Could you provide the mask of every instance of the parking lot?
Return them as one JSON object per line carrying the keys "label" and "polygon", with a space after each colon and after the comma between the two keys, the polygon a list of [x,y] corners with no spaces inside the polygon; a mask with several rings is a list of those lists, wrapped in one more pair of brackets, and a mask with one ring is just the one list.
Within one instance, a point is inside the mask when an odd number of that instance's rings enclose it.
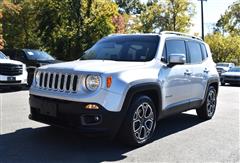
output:
{"label": "parking lot", "polygon": [[0,97],[0,124],[0,162],[105,162],[112,162],[116,161],[129,162],[213,162],[239,162],[240,145],[239,131],[240,123],[239,119],[240,101],[240,87],[228,86],[220,87],[216,113],[213,119],[209,121],[203,121],[199,120],[194,111],[183,113],[160,121],[158,125],[157,131],[153,142],[141,148],[128,148],[116,141],[108,141],[101,138],[85,137],[75,132],[54,128],[32,121],[28,119],[29,110],[28,101],[28,90],[16,92],[1,92]]}

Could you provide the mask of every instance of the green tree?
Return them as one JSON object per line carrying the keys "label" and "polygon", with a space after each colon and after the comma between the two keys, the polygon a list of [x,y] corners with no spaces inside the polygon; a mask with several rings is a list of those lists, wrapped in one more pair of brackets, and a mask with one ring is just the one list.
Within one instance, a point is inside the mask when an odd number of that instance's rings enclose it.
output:
{"label": "green tree", "polygon": [[226,32],[240,35],[240,1],[238,0],[230,6],[229,7],[217,22],[215,31],[219,31],[223,33],[224,34]]}
{"label": "green tree", "polygon": [[4,48],[4,44],[3,35],[2,23],[2,19],[3,15],[2,14],[3,3],[1,0],[0,5],[0,50]]}
{"label": "green tree", "polygon": [[233,62],[239,65],[240,63],[240,36],[238,35],[232,35],[224,36],[218,32],[214,34],[208,34],[205,38],[205,40],[209,45],[213,54],[213,58],[215,62]]}
{"label": "green tree", "polygon": [[146,5],[139,0],[114,0],[114,1],[119,7],[120,12],[124,12],[128,14],[139,14],[144,10],[145,6]]}
{"label": "green tree", "polygon": [[110,0],[64,0],[60,1],[52,0],[15,0],[14,2],[9,0],[4,0],[3,5],[3,16],[2,20],[3,24],[3,35],[7,44],[7,48],[38,48],[43,49],[58,57],[59,59],[70,60],[78,58],[81,53],[101,38],[109,34],[114,32],[117,25],[113,23],[113,18],[119,16],[118,11],[118,6]]}
{"label": "green tree", "polygon": [[38,48],[40,45],[40,40],[39,40],[35,31],[36,22],[35,19],[34,8],[33,4],[31,0],[20,1],[17,3],[13,3],[6,0],[4,1],[3,2],[3,7],[2,11],[3,15],[2,19],[3,33],[3,37],[6,42],[6,47],[9,48]]}
{"label": "green tree", "polygon": [[142,25],[142,31],[145,32],[153,32],[167,30],[184,32],[188,31],[189,27],[192,25],[191,22],[191,18],[194,16],[195,12],[195,6],[188,0],[167,0],[163,1],[150,1],[146,10],[141,14],[140,18]]}
{"label": "green tree", "polygon": [[156,32],[159,28],[162,29],[163,27],[162,25],[166,23],[161,23],[166,21],[166,18],[164,16],[164,10],[161,4],[159,4],[155,2],[154,2],[150,4],[146,9],[140,16],[140,20],[141,24],[140,31],[146,33],[152,32]]}
{"label": "green tree", "polygon": [[163,26],[166,25],[164,30],[170,30],[184,32],[188,31],[189,27],[192,25],[191,22],[191,18],[194,16],[195,12],[195,6],[189,1],[191,0],[166,0],[166,5],[167,6],[163,5],[166,10],[165,9],[166,18],[166,22],[162,22],[164,23]]}

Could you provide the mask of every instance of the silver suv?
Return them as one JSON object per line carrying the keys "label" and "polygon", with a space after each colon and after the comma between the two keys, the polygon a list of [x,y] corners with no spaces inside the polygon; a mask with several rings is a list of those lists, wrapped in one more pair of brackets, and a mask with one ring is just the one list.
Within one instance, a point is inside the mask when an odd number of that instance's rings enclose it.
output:
{"label": "silver suv", "polygon": [[122,139],[129,144],[136,146],[140,146],[149,142],[153,136],[157,121],[169,115],[192,109],[196,109],[198,117],[207,120],[212,118],[215,112],[217,98],[219,78],[215,64],[212,59],[211,53],[208,45],[199,38],[176,32],[163,32],[159,34],[135,34],[111,35],[100,40],[91,48],[82,55],[79,60],[64,63],[49,65],[41,67],[36,71],[34,81],[30,90],[30,103],[31,113],[28,118],[36,121],[56,126],[67,127],[73,128],[85,133],[98,133],[116,136],[120,135]]}

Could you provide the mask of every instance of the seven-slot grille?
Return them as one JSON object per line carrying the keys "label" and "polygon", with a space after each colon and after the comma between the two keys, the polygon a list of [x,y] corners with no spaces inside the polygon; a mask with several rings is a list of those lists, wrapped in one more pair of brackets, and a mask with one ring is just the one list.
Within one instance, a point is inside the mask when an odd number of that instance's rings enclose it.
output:
{"label": "seven-slot grille", "polygon": [[21,75],[23,72],[23,67],[22,65],[8,64],[0,64],[0,74],[3,75],[8,76],[12,76]]}
{"label": "seven-slot grille", "polygon": [[60,91],[75,92],[77,92],[79,87],[80,76],[79,75],[69,74],[61,73],[43,72],[39,72],[40,74],[39,82],[38,83],[38,87],[48,89]]}

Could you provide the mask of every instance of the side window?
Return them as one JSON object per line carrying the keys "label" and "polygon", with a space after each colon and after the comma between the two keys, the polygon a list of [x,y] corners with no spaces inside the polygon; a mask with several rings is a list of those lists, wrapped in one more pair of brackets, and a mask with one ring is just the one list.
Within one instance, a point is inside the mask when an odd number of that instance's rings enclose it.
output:
{"label": "side window", "polygon": [[197,63],[201,63],[202,61],[202,54],[200,44],[196,42],[190,41],[188,42],[187,43],[188,47],[190,56],[190,63],[197,64]]}
{"label": "side window", "polygon": [[185,41],[183,40],[166,40],[166,46],[165,44],[166,50],[167,60],[169,56],[171,54],[184,54],[186,55]]}
{"label": "side window", "polygon": [[208,56],[205,45],[204,44],[200,44],[201,46],[202,54],[203,60],[207,58]]}

